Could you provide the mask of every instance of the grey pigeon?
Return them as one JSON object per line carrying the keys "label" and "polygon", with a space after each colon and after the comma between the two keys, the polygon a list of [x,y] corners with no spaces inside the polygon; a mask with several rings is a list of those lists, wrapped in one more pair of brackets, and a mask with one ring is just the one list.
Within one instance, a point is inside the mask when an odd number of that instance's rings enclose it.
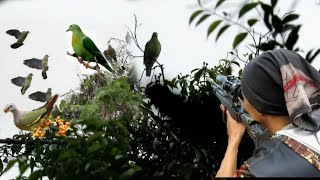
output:
{"label": "grey pigeon", "polygon": [[29,33],[29,31],[24,31],[20,32],[20,31],[16,29],[12,29],[5,32],[10,35],[15,37],[17,40],[13,45],[12,43],[11,48],[16,49],[23,45],[23,43]]}
{"label": "grey pigeon", "polygon": [[32,79],[33,74],[31,73],[29,73],[27,77],[21,77],[21,76],[11,79],[11,82],[16,85],[22,87],[21,89],[21,93],[23,96],[29,87],[30,87]]}
{"label": "grey pigeon", "polygon": [[42,70],[42,75],[43,79],[47,79],[47,75],[46,70],[47,72],[49,68],[48,63],[48,57],[50,56],[46,55],[42,58],[44,59],[39,59],[35,58],[24,60],[23,63],[29,67],[32,68],[40,70]]}
{"label": "grey pigeon", "polygon": [[52,96],[51,88],[48,88],[47,92],[43,92],[39,91],[33,93],[28,96],[30,100],[31,99],[36,101],[45,102],[49,102],[47,101],[51,100]]}

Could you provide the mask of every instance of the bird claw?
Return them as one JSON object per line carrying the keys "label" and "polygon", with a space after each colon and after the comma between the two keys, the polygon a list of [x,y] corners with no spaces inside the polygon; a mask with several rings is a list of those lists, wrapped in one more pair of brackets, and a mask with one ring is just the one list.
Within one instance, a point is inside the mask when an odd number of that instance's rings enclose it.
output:
{"label": "bird claw", "polygon": [[89,63],[84,63],[84,65],[88,70],[89,64]]}
{"label": "bird claw", "polygon": [[81,57],[77,57],[77,58],[79,62],[79,63],[83,63],[83,61]]}

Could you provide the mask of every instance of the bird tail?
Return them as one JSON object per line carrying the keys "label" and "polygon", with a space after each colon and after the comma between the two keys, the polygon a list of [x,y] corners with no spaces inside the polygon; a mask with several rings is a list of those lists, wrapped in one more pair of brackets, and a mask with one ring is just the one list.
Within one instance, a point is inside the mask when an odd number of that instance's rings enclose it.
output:
{"label": "bird tail", "polygon": [[21,94],[24,95],[27,89],[26,87],[22,87],[21,90]]}
{"label": "bird tail", "polygon": [[50,101],[45,104],[44,106],[46,106],[49,111],[50,108],[50,111],[53,109],[54,105],[57,100],[59,95],[57,94],[55,94]]}
{"label": "bird tail", "polygon": [[23,43],[15,43],[11,45],[11,48],[16,49],[23,45]]}
{"label": "bird tail", "polygon": [[47,76],[46,71],[42,71],[42,75],[43,79],[47,79]]}
{"label": "bird tail", "polygon": [[107,61],[101,53],[98,53],[98,55],[96,57],[99,63],[100,64],[106,68],[108,70],[113,73],[114,73],[114,71],[109,65],[107,62]]}
{"label": "bird tail", "polygon": [[52,110],[54,106],[54,105],[58,98],[58,94],[55,94],[50,101],[49,101],[42,107],[46,107],[47,109],[46,113],[43,114],[41,118],[43,118],[45,116],[50,116]]}

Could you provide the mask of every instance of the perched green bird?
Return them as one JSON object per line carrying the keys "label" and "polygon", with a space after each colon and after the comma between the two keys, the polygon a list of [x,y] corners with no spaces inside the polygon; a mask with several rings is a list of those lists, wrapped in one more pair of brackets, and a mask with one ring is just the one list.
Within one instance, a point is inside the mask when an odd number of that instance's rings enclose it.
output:
{"label": "perched green bird", "polygon": [[95,62],[100,64],[105,67],[105,68],[111,72],[114,72],[112,68],[109,65],[107,61],[101,52],[90,38],[84,34],[78,25],[74,24],[70,25],[67,31],[72,31],[72,46],[75,53],[72,55],[76,57],[81,57],[81,59],[87,62],[86,68],[87,67],[89,66],[89,62]]}
{"label": "perched green bird", "polygon": [[16,49],[23,45],[23,43],[29,33],[29,31],[24,31],[20,32],[20,31],[16,29],[12,29],[5,32],[10,35],[15,37],[17,40],[13,45],[12,43],[11,48]]}
{"label": "perched green bird", "polygon": [[157,32],[154,32],[152,35],[151,39],[146,43],[144,53],[144,64],[146,68],[146,76],[150,76],[151,75],[151,71],[154,64],[159,56],[159,55],[161,51],[161,45],[158,39],[158,35]]}
{"label": "perched green bird", "polygon": [[47,72],[49,68],[48,64],[48,60],[49,56],[47,55],[46,55],[42,58],[44,59],[39,59],[35,58],[24,60],[23,63],[29,67],[32,68],[40,70],[42,70],[42,75],[43,79],[47,79],[47,75],[46,70]]}
{"label": "perched green bird", "polygon": [[31,99],[36,101],[45,102],[49,102],[47,101],[51,100],[52,96],[52,89],[50,88],[48,88],[47,92],[43,92],[39,91],[33,93],[28,96],[30,100]]}
{"label": "perched green bird", "polygon": [[117,61],[116,53],[113,47],[109,44],[108,47],[108,49],[104,51],[104,53],[105,57],[109,60],[112,60]]}
{"label": "perched green bird", "polygon": [[29,87],[30,87],[32,79],[33,74],[31,73],[29,73],[27,77],[21,77],[21,76],[11,79],[11,82],[16,85],[22,87],[21,89],[21,93],[23,96]]}
{"label": "perched green bird", "polygon": [[50,116],[51,112],[56,101],[57,101],[58,96],[56,93],[51,100],[41,107],[30,111],[23,111],[19,110],[15,104],[11,103],[7,105],[6,106],[4,110],[5,113],[9,112],[9,111],[13,113],[14,121],[15,126],[21,130],[32,131],[40,125],[47,116]]}

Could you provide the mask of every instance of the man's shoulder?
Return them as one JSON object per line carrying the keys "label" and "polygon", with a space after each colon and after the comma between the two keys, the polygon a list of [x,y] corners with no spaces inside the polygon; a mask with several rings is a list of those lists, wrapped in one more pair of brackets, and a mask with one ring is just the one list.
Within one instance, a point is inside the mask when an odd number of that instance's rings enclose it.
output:
{"label": "man's shoulder", "polygon": [[248,159],[247,163],[251,172],[257,177],[320,177],[320,172],[311,164],[278,138],[272,138],[265,141],[260,144],[255,151],[253,156]]}

